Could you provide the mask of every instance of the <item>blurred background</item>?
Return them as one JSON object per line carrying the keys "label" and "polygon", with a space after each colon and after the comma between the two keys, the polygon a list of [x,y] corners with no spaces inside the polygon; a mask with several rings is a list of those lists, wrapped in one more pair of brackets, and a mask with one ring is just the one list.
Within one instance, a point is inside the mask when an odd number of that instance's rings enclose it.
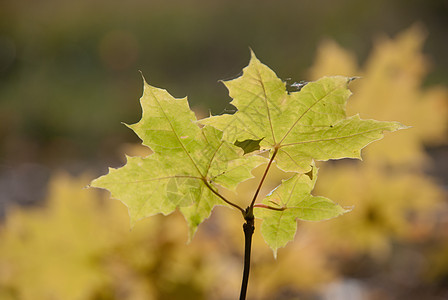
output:
{"label": "blurred background", "polygon": [[[93,178],[106,173],[108,166],[118,167],[124,164],[124,155],[146,155],[137,137],[121,123],[136,123],[141,115],[139,100],[143,90],[140,69],[150,84],[167,89],[175,97],[188,96],[191,107],[198,115],[217,114],[229,109],[227,91],[217,80],[235,78],[248,62],[250,48],[288,84],[334,74],[363,77],[350,85],[354,93],[347,107],[349,114],[360,113],[361,117],[401,122],[413,128],[395,133],[366,148],[363,163],[346,160],[321,164],[316,193],[355,208],[352,212],[339,218],[319,223],[300,223],[295,242],[280,250],[276,261],[257,230],[254,237],[253,265],[248,294],[250,299],[448,299],[448,293],[448,45],[448,2],[444,0],[311,1],[269,0],[186,1],[138,0],[123,1],[9,0],[0,2],[0,299],[237,299],[242,271],[243,236],[241,216],[228,208],[218,208],[200,228],[193,241],[186,246],[187,228],[182,216],[155,217],[142,221],[130,232],[126,207],[100,191],[83,189]],[[250,181],[239,188],[236,201],[244,202],[252,187]],[[283,178],[281,172],[271,172],[269,186],[274,186]]]}

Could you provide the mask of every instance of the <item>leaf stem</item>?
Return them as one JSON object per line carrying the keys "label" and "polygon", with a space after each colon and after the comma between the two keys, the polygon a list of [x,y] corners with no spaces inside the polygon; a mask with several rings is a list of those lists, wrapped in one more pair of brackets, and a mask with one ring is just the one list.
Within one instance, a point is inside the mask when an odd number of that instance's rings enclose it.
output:
{"label": "leaf stem", "polygon": [[264,208],[267,209],[279,211],[283,211],[287,208],[283,207],[273,207],[268,205],[257,203],[258,204],[254,204],[254,207]]}
{"label": "leaf stem", "polygon": [[246,209],[243,214],[246,221],[243,225],[243,230],[245,237],[244,265],[242,282],[240,296],[239,300],[245,300],[246,296],[249,278],[250,265],[251,257],[251,252],[252,238],[255,228],[254,224],[253,207],[249,206]]}
{"label": "leaf stem", "polygon": [[262,177],[255,193],[251,202],[250,207],[253,207],[255,203],[257,197],[260,191],[264,181],[266,177],[272,163],[275,157],[278,152],[278,147],[274,147],[274,152],[268,163],[268,164]]}
{"label": "leaf stem", "polygon": [[236,208],[242,212],[243,216],[245,215],[245,211],[243,208],[236,204],[228,200],[222,195],[214,189],[212,187],[208,182],[206,179],[203,179],[204,184],[216,195],[220,198],[225,202],[230,205]]}

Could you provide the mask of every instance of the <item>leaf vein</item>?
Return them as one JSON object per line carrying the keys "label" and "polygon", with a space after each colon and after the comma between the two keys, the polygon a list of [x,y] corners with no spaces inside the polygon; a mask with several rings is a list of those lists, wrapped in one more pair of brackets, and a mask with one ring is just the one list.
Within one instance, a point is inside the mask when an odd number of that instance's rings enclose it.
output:
{"label": "leaf vein", "polygon": [[280,144],[283,142],[293,129],[304,116],[316,105],[330,95],[340,87],[338,86],[337,86],[329,92],[323,97],[319,99],[316,98],[314,94],[310,93],[313,98],[315,101],[314,103],[303,112],[301,116],[298,117],[298,118],[291,127],[286,133],[282,139],[281,138]]}
{"label": "leaf vein", "polygon": [[195,162],[190,154],[185,147],[185,146],[182,141],[182,140],[177,133],[171,121],[168,117],[165,111],[154,93],[151,90],[151,93],[159,107],[168,123],[170,126],[176,138],[187,156],[193,164],[193,165],[202,178],[203,176],[198,167],[196,162]]}

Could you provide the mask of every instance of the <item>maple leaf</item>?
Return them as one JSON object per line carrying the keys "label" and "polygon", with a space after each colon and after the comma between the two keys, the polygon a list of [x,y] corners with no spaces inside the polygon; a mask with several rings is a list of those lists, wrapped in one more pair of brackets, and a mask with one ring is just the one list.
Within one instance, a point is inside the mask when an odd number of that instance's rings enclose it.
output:
{"label": "maple leaf", "polygon": [[231,204],[216,191],[218,185],[233,191],[239,183],[252,177],[251,170],[266,160],[260,156],[243,157],[242,149],[222,139],[222,132],[210,126],[199,127],[194,113],[190,109],[186,98],[180,99],[175,99],[165,90],[154,87],[144,82],[144,91],[141,102],[143,112],[141,120],[137,124],[127,125],[143,140],[142,144],[148,146],[154,153],[146,157],[127,157],[127,162],[124,167],[117,169],[110,168],[109,173],[93,181],[91,186],[109,190],[114,198],[121,200],[128,207],[132,225],[139,220],[152,215],[160,213],[166,215],[172,213],[178,206],[185,217],[190,229],[190,239],[200,223],[209,216],[215,205]]}
{"label": "maple leaf", "polygon": [[395,136],[387,136],[385,140],[380,143],[376,143],[367,149],[365,154],[369,163],[390,165],[419,168],[431,162],[423,146],[431,146],[445,143],[448,130],[448,88],[440,86],[421,87],[428,68],[427,58],[422,53],[425,37],[424,31],[419,25],[414,25],[400,33],[394,38],[383,37],[375,41],[372,52],[363,66],[357,66],[355,56],[334,42],[325,42],[320,46],[314,65],[311,69],[310,76],[317,79],[324,74],[333,74],[342,72],[354,74],[359,74],[364,78],[354,87],[355,92],[350,101],[348,112],[355,112],[366,118],[374,118],[380,120],[397,120],[414,128]]}
{"label": "maple leaf", "polygon": [[[225,82],[233,99],[232,104],[239,110],[233,115],[214,116],[198,121],[188,105],[187,98],[175,99],[165,90],[153,87],[145,83],[144,93],[141,102],[143,112],[142,119],[137,123],[129,126],[154,153],[146,157],[128,157],[125,167],[110,170],[108,174],[93,181],[92,186],[108,189],[114,198],[119,199],[128,206],[132,224],[141,219],[158,213],[169,214],[178,208],[185,217],[190,228],[190,239],[200,223],[209,216],[214,206],[224,204],[238,208],[246,220],[253,220],[253,208],[257,207],[255,217],[264,219],[262,233],[274,252],[294,237],[297,219],[317,221],[333,217],[348,211],[328,199],[310,195],[318,174],[313,161],[350,157],[359,159],[361,149],[370,143],[383,137],[383,131],[394,131],[406,127],[399,123],[360,119],[358,115],[347,117],[345,111],[346,102],[351,93],[347,87],[352,78],[339,76],[322,78],[316,81],[301,85],[299,91],[288,93],[284,83],[252,54],[251,61],[241,77]],[[252,177],[251,170],[268,160],[261,155],[262,150],[270,150],[270,158],[264,174],[249,206],[244,209],[225,198],[218,190],[218,185],[233,191],[239,183]],[[273,160],[282,171],[296,172],[261,203],[255,203],[263,182]]]}
{"label": "maple leaf", "polygon": [[[297,229],[297,219],[308,221],[319,221],[336,217],[349,211],[325,197],[311,195],[311,192],[314,187],[317,177],[317,169],[314,165],[312,170],[309,174],[297,173],[285,181],[280,185],[263,200],[262,204],[255,207],[254,213],[257,218],[264,219],[261,228],[261,232],[265,240],[272,249],[275,257],[277,254],[277,249],[285,246],[288,242],[293,240]],[[266,207],[271,207],[275,209],[266,209]]]}
{"label": "maple leaf", "polygon": [[[275,160],[277,167],[288,172],[297,172],[291,178],[285,181],[271,194],[264,199],[262,203],[255,203],[254,216],[263,220],[261,232],[276,256],[277,249],[293,239],[297,225],[296,219],[317,221],[335,217],[348,211],[325,197],[315,197],[310,194],[317,176],[313,161],[346,158],[361,158],[361,149],[371,142],[383,138],[383,132],[407,128],[398,122],[384,122],[372,120],[363,120],[357,115],[347,117],[345,110],[347,100],[351,94],[348,85],[354,78],[339,76],[325,77],[302,86],[299,91],[288,93],[285,85],[273,71],[259,61],[252,52],[250,63],[243,71],[243,75],[235,79],[225,82],[232,100],[231,104],[239,110],[233,115],[212,116],[199,121],[203,124],[213,126],[223,131],[225,139],[238,144],[242,141],[257,141],[261,150],[270,150],[270,163]],[[258,190],[252,202],[256,201]]]}
{"label": "maple leaf", "polygon": [[361,120],[358,115],[346,117],[345,108],[346,102],[351,93],[347,86],[354,78],[340,76],[330,77],[324,77],[316,81],[307,83],[300,91],[288,93],[284,82],[270,69],[259,61],[253,52],[249,65],[244,69],[242,76],[224,83],[233,99],[231,104],[238,109],[236,113],[210,117],[199,121],[203,124],[210,125],[223,131],[225,139],[231,142],[250,140],[260,140],[260,148],[264,150],[269,149],[279,168],[285,171],[302,172],[307,172],[311,170],[312,161],[346,158],[361,158],[360,151],[368,144],[383,137],[383,131],[393,131],[407,127],[397,122],[383,122],[372,120]]}

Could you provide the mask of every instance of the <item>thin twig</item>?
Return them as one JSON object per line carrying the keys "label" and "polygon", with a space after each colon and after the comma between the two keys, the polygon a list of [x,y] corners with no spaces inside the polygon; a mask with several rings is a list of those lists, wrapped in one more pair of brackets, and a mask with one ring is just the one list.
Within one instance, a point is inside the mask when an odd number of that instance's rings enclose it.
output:
{"label": "thin twig", "polygon": [[275,148],[274,152],[268,164],[262,177],[255,193],[251,202],[250,207],[253,207],[255,203],[257,197],[260,191],[264,181],[266,177],[272,163],[278,151],[278,148]]}
{"label": "thin twig", "polygon": [[208,182],[206,179],[203,179],[204,184],[216,195],[220,198],[225,202],[230,205],[236,208],[241,211],[243,215],[245,214],[245,210],[238,205],[228,200],[222,195],[214,189],[212,187]]}
{"label": "thin twig", "polygon": [[254,207],[264,208],[272,210],[281,211],[287,210],[286,209],[286,207],[274,207],[267,205],[259,203],[255,204],[254,203]]}

